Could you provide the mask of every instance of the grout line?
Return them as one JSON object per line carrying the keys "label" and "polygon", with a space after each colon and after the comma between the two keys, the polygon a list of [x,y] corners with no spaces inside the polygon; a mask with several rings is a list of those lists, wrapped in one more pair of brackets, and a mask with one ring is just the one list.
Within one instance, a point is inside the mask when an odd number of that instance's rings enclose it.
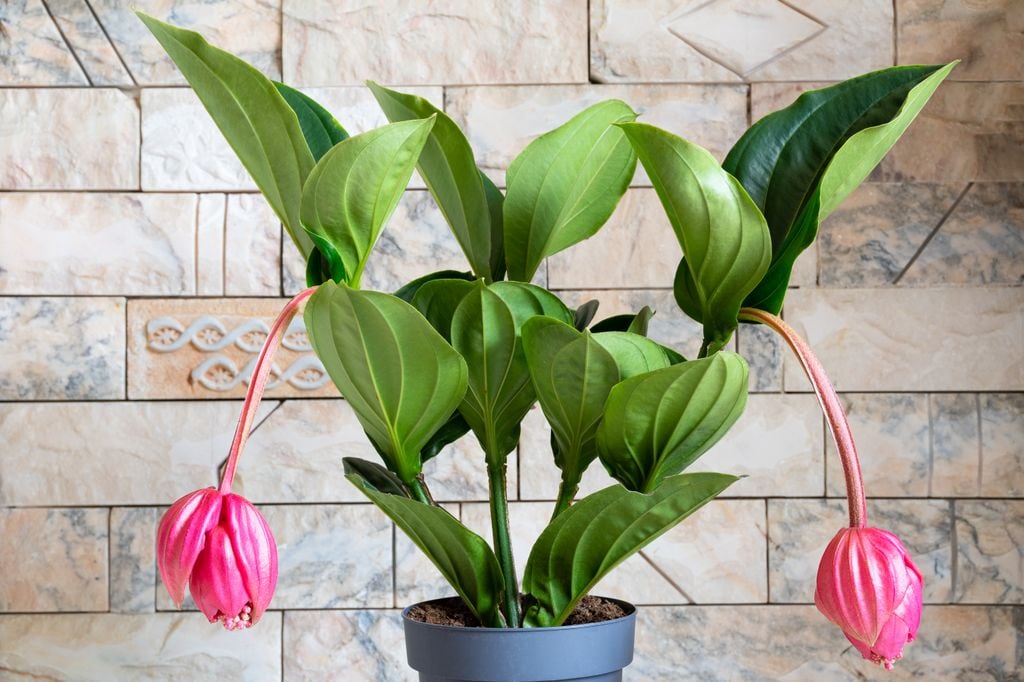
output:
{"label": "grout line", "polygon": [[128,302],[127,298],[123,298],[124,308],[124,340],[123,387],[122,393],[124,401],[128,401],[130,396],[128,394],[129,370],[130,357],[129,348],[131,337],[131,333],[129,327]]}
{"label": "grout line", "polygon": [[947,211],[943,214],[938,223],[928,235],[921,244],[904,267],[892,282],[893,286],[897,285],[910,269],[944,225],[973,186],[974,182],[968,182],[966,186],[957,197]]}
{"label": "grout line", "polygon": [[984,457],[983,440],[982,430],[983,426],[981,414],[981,393],[975,393],[976,420],[977,426],[977,453],[978,457],[977,474],[977,482],[976,491],[980,494],[982,490]]}
{"label": "grout line", "polygon": [[89,10],[101,31],[111,47],[134,86],[138,87],[139,85],[113,40],[111,39],[107,30],[92,6],[90,0],[84,0],[86,6]]}
{"label": "grout line", "polygon": [[927,420],[929,433],[928,434],[928,450],[929,454],[928,467],[927,496],[933,497],[934,472],[935,464],[935,450],[934,446],[935,434],[935,416],[933,408],[933,397],[930,393],[926,395],[926,401],[928,416]]}
{"label": "grout line", "polygon": [[57,31],[66,47],[83,74],[90,88],[95,85],[80,59],[67,38],[59,23],[55,18],[48,4],[48,0],[41,0],[41,3],[51,22]]}
{"label": "grout line", "polygon": [[764,500],[765,518],[765,535],[766,543],[765,547],[766,571],[766,604],[772,603],[771,592],[771,581],[770,577],[771,565],[771,530],[768,499]]}
{"label": "grout line", "polygon": [[672,578],[642,550],[636,553],[642,558],[685,599],[691,604],[696,604],[695,600]]}

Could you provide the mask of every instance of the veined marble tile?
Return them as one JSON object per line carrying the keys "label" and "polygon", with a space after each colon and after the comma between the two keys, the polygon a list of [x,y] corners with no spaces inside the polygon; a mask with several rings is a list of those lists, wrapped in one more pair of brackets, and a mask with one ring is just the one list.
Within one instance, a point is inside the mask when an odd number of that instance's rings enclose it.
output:
{"label": "veined marble tile", "polygon": [[946,63],[955,59],[964,59],[951,76],[957,80],[1024,80],[1024,64],[1021,60],[1006,57],[1019,49],[1021,26],[1024,16],[1021,5],[1013,0],[990,0],[986,2],[973,2],[969,0],[897,0],[897,30],[900,62],[911,64]]}
{"label": "veined marble tile", "polygon": [[110,88],[61,88],[23,89],[0,89],[0,189],[34,190],[57,189],[106,190],[137,189],[139,185],[139,107],[129,94]]}
{"label": "veined marble tile", "polygon": [[258,194],[234,194],[227,197],[227,209],[224,244],[224,293],[229,296],[275,296],[280,294],[282,226],[279,219],[264,198]]}
{"label": "veined marble tile", "polygon": [[118,399],[124,397],[124,325],[125,303],[123,299],[105,298],[46,298],[0,297],[0,344],[4,349],[0,379],[0,400],[44,400]]}
{"label": "veined marble tile", "polygon": [[[964,189],[962,185],[913,183],[867,183],[858,188],[821,226],[819,241],[822,286],[835,288],[888,285],[894,282]],[[908,276],[917,268],[916,262]]]}
{"label": "veined marble tile", "polygon": [[981,494],[985,496],[1024,496],[1024,399],[1019,394],[996,394],[982,396],[980,402],[980,420],[982,457]]}
{"label": "veined marble tile", "polygon": [[[881,674],[876,665],[864,660],[838,629],[827,621],[813,606],[725,606],[645,607],[639,610],[634,664],[625,671],[624,679],[634,682],[726,681],[741,680],[792,680],[797,681],[878,679]],[[939,606],[926,606],[917,640],[906,647],[904,657],[885,676],[885,680],[1014,680],[1022,668],[1018,653],[1023,640],[1018,622],[1022,615],[1020,608]]]}
{"label": "veined marble tile", "polygon": [[[243,397],[257,356],[274,321],[287,301],[283,299],[151,299],[130,301],[128,308],[128,394],[131,399],[210,398]],[[290,325],[276,354],[266,395],[273,397],[335,397],[339,394],[310,347],[301,315],[297,315]]]}
{"label": "veined marble tile", "polygon": [[[108,509],[50,509],[40,508],[22,509],[0,508],[0,537],[4,537],[4,551],[0,557],[0,612],[103,611],[108,609],[107,563],[108,547]],[[0,662],[0,670],[6,669]]]}
{"label": "veined marble tile", "polygon": [[100,86],[132,86],[133,82],[116,51],[93,14],[86,0],[46,0],[47,5],[65,38],[73,50],[86,74],[91,85]]}
{"label": "veined marble tile", "polygon": [[[841,396],[857,446],[860,458],[865,490],[870,497],[925,497],[929,495],[930,439],[928,396],[921,394],[854,394]],[[827,494],[831,497],[845,497],[846,493],[842,466],[830,433],[826,439],[826,468]]]}
{"label": "veined marble tile", "polygon": [[[849,524],[846,500],[801,500],[768,500],[769,538],[769,571],[770,601],[777,603],[812,603],[818,566],[825,548],[839,530]],[[952,594],[953,561],[952,528],[950,502],[941,500],[869,500],[867,508],[868,524],[894,533],[901,539],[924,578],[924,600],[928,603],[941,603],[950,601]]]}
{"label": "veined marble tile", "polygon": [[281,614],[268,611],[254,628],[230,633],[195,613],[136,614],[67,614],[56,616],[0,615],[0,669],[13,672],[16,678],[66,680],[193,680],[197,679],[248,680],[281,679]]}
{"label": "veined marble tile", "polygon": [[682,254],[682,250],[655,191],[647,188],[628,190],[607,222],[596,235],[548,258],[548,273],[550,287],[557,289],[652,288],[671,288]]}
{"label": "veined marble tile", "polygon": [[631,81],[660,82],[721,82],[779,80],[842,79],[893,64],[892,4],[878,0],[860,3],[856,13],[849,13],[833,3],[807,0],[791,3],[758,1],[722,0],[714,3],[630,0],[602,0],[591,4],[591,77],[602,82]]}
{"label": "veined marble tile", "polygon": [[929,103],[882,163],[877,173],[879,180],[911,180],[940,182],[995,181],[1019,182],[1024,179],[1024,167],[1019,150],[1024,142],[1024,83],[1013,82],[977,83],[946,81],[935,93]]}
{"label": "veined marble tile", "polygon": [[[627,559],[608,574],[591,590],[591,594],[623,599],[635,604],[684,604],[691,600],[669,581],[648,561],[639,553]],[[515,502],[510,504],[509,515],[511,530],[511,541],[517,576],[521,578],[533,544],[549,522],[554,503],[544,502]],[[462,521],[469,528],[491,542],[491,528],[489,506],[482,503],[469,503],[462,506]],[[696,523],[700,516],[699,512],[682,523]]]}
{"label": "veined marble tile", "polygon": [[[151,507],[115,508],[110,510],[110,610],[116,613],[146,613],[155,611],[154,588],[158,580],[155,549],[157,523],[163,510]],[[163,590],[162,584],[157,588]]]}
{"label": "veined marble tile", "polygon": [[[350,11],[336,5],[285,0],[283,9],[284,23],[283,71],[286,82],[305,86],[354,84],[368,78],[382,82],[401,82],[413,84],[549,83],[586,81],[587,30],[586,25],[587,4],[581,0],[543,5],[522,0],[468,4],[445,0],[427,8],[414,4],[384,6],[368,5]],[[380,26],[391,27],[386,33],[379,30]]]}
{"label": "veined marble tile", "polygon": [[782,379],[783,357],[790,352],[788,348],[777,334],[763,325],[741,324],[736,332],[738,352],[746,359],[749,369],[749,392],[774,392],[781,391]]}
{"label": "veined marble tile", "polygon": [[151,194],[37,193],[0,193],[0,290],[5,294],[48,295],[186,295],[195,293],[195,242],[196,198],[192,195]]}
{"label": "veined marble tile", "polygon": [[[709,149],[720,161],[746,128],[746,90],[745,86],[683,84],[679,85],[591,84],[583,85],[457,87],[446,90],[446,112],[463,128],[474,150],[478,164],[498,186],[505,186],[505,172],[510,162],[535,138],[567,120],[587,107],[605,99],[622,99],[639,113],[641,121],[662,127]],[[633,185],[650,186],[650,180],[639,164]]]}
{"label": "veined marble tile", "polygon": [[954,601],[959,603],[1012,604],[1024,604],[1024,501],[992,500],[988,501],[958,501],[954,503],[956,512],[957,568]]}
{"label": "veined marble tile", "polygon": [[184,84],[185,80],[156,40],[131,10],[136,8],[177,26],[200,32],[210,43],[240,57],[274,79],[280,79],[281,24],[280,13],[280,0],[213,0],[205,2],[168,2],[164,0],[142,0],[127,4],[117,0],[90,0],[91,5],[114,45],[138,83],[143,86]]}
{"label": "veined marble tile", "polygon": [[[15,403],[0,404],[0,489],[0,505],[167,505],[188,492],[217,483],[217,468],[226,457],[242,401],[212,402],[169,402]],[[265,401],[256,417],[258,422],[274,405],[273,401]]]}
{"label": "veined marble tile", "polygon": [[[455,592],[438,570],[426,556],[405,534],[402,530],[395,528],[395,561],[396,573],[394,606],[401,608],[423,601],[449,596],[455,596]],[[461,515],[460,505],[447,503],[441,505],[457,519]]]}
{"label": "veined marble tile", "polygon": [[[786,319],[809,342],[839,391],[991,391],[1024,389],[1024,346],[1019,342],[1024,335],[1024,290],[1017,288],[873,289],[847,290],[799,289],[789,291],[786,306]],[[796,363],[786,363],[784,379],[787,390],[810,390]]]}
{"label": "veined marble tile", "polygon": [[47,85],[88,85],[89,83],[47,12],[42,0],[10,0],[0,7],[0,24],[3,28],[4,41],[0,45],[0,85]]}
{"label": "veined marble tile", "polygon": [[1024,184],[981,183],[972,185],[950,216],[929,242],[900,283],[910,286],[937,285],[958,285],[1019,284],[1024,282]]}
{"label": "veined marble tile", "polygon": [[224,296],[225,262],[225,236],[227,215],[226,211],[227,203],[226,194],[199,194],[196,223],[196,269],[197,273],[196,294],[202,296]]}
{"label": "veined marble tile", "polygon": [[[929,495],[958,497],[963,496],[976,496],[979,492],[979,473],[981,469],[981,437],[979,431],[979,397],[974,394],[934,394],[929,396],[931,425],[932,472]],[[1001,472],[999,476],[1009,476],[1011,472]]]}
{"label": "veined marble tile", "polygon": [[357,611],[290,611],[284,615],[284,680],[288,682],[317,681],[341,677],[348,682],[412,682],[418,677],[408,666],[405,655],[403,627],[399,610],[361,610]]}

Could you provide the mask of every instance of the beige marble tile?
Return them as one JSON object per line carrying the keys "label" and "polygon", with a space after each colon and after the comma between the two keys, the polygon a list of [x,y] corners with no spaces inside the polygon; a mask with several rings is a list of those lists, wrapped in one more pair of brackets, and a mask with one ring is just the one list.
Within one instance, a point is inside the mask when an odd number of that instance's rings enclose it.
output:
{"label": "beige marble tile", "polygon": [[46,0],[47,6],[67,42],[73,50],[91,85],[100,86],[132,86],[133,82],[118,54],[91,10],[87,0]]}
{"label": "beige marble tile", "polygon": [[[0,506],[46,505],[167,505],[188,492],[217,483],[217,467],[225,459],[242,401],[201,402],[0,403],[0,441],[6,445],[0,451]],[[261,406],[257,421],[275,406],[271,400]]]}
{"label": "beige marble tile", "polygon": [[0,508],[0,537],[4,538],[4,551],[0,558],[0,612],[104,611],[108,608],[107,560],[108,552],[108,510],[88,508],[70,509],[20,509]]}
{"label": "beige marble tile", "polygon": [[41,0],[12,0],[4,3],[3,12],[0,16],[4,39],[0,46],[0,85],[26,86],[89,85],[88,80],[47,12],[46,7]]}
{"label": "beige marble tile", "polygon": [[229,296],[275,296],[280,294],[282,227],[280,221],[261,194],[234,194],[228,196],[224,248],[224,293]]}
{"label": "beige marble tile", "polygon": [[116,613],[146,613],[155,611],[154,584],[163,593],[162,585],[158,585],[155,550],[157,525],[162,509],[151,507],[114,507],[110,512],[110,610]]}
{"label": "beige marble tile", "polygon": [[164,21],[201,33],[211,44],[235,54],[256,67],[272,78],[280,79],[281,24],[279,0],[213,0],[201,2],[188,2],[160,0],[139,0],[133,3],[125,3],[120,0],[89,0],[99,20],[138,83],[143,86],[181,84],[186,82],[159,44],[132,12],[136,8]]}
{"label": "beige marble tile", "polygon": [[417,678],[406,662],[401,618],[399,610],[361,610],[357,611],[291,611],[284,615],[284,677],[285,682],[316,681],[341,678],[353,682],[413,681]]}
{"label": "beige marble tile", "polygon": [[946,63],[955,59],[963,60],[951,77],[958,80],[1024,80],[1024,62],[1010,55],[1019,54],[1022,25],[1024,21],[1024,6],[1014,0],[989,0],[982,2],[967,0],[897,0],[897,44],[900,62],[909,64],[930,63]]}
{"label": "beige marble tile", "polygon": [[[243,397],[258,353],[271,326],[287,301],[283,299],[148,299],[130,301],[128,309],[128,394],[131,399],[210,398]],[[310,347],[301,315],[293,319],[275,356],[266,395],[272,397],[335,397],[339,394]]]}
{"label": "beige marble tile", "polygon": [[35,193],[0,193],[0,291],[6,294],[67,295],[186,295],[195,293],[195,261],[196,199],[194,195],[159,194]]}
{"label": "beige marble tile", "polygon": [[65,680],[184,680],[207,679],[238,680],[275,680],[281,677],[281,614],[270,612],[265,614],[257,626],[244,631],[228,632],[218,625],[209,624],[204,617],[195,613],[135,614],[69,614],[57,616],[0,616],[0,669],[11,671],[15,678]]}
{"label": "beige marble tile", "polygon": [[[1024,291],[1017,288],[922,289],[792,290],[787,297],[786,318],[809,343],[840,391],[930,391],[1017,390],[1024,388],[1024,346],[1019,342],[1024,334]],[[811,389],[796,363],[786,362],[784,379],[787,390],[807,390]]]}
{"label": "beige marble tile", "polygon": [[957,573],[953,600],[959,603],[1012,604],[1024,604],[1024,500],[992,500],[988,501],[955,501],[955,521]]}
{"label": "beige marble tile", "polygon": [[0,297],[0,344],[4,349],[0,363],[0,400],[56,400],[117,399],[125,396],[124,373],[125,300],[115,298],[48,298]]}
{"label": "beige marble tile", "polygon": [[132,96],[117,89],[105,88],[74,89],[44,88],[17,89],[0,89],[0,189],[35,190],[56,189],[60,190],[77,189],[107,190],[136,189],[139,185],[139,108]]}
{"label": "beige marble tile", "polygon": [[976,496],[979,492],[979,473],[981,466],[979,423],[979,397],[974,394],[933,394],[928,396],[931,422],[932,471],[929,495],[940,496]]}
{"label": "beige marble tile", "polygon": [[790,351],[775,332],[762,325],[741,324],[736,333],[738,352],[747,360],[749,371],[748,391],[753,392],[779,392],[782,387],[782,378],[783,356]]}
{"label": "beige marble tile", "polygon": [[225,236],[227,197],[223,194],[199,194],[196,223],[196,294],[202,296],[224,296],[225,262]]}
{"label": "beige marble tile", "polygon": [[802,252],[795,261],[789,282],[789,287],[813,287],[819,285],[819,260],[818,253],[820,249],[818,240]]}
{"label": "beige marble tile", "polygon": [[650,82],[730,82],[734,81],[843,79],[893,63],[892,4],[878,0],[859,3],[857,13],[846,12],[842,6],[822,0],[803,0],[792,2],[721,0],[715,3],[630,0],[602,0],[591,4],[591,77],[601,82],[641,81]]}
{"label": "beige marble tile", "polygon": [[[822,554],[829,542],[842,527],[849,525],[846,500],[801,500],[768,500],[770,601],[776,603],[813,603],[815,579]],[[891,531],[901,539],[924,578],[924,602],[929,603],[943,603],[951,600],[952,590],[954,546],[951,539],[952,529],[950,502],[942,500],[870,500],[867,509],[867,525]]]}
{"label": "beige marble tile", "polygon": [[555,289],[654,288],[671,288],[683,252],[654,189],[631,189],[625,194],[609,220],[596,235],[548,258],[549,285]]}
{"label": "beige marble tile", "polygon": [[998,497],[1003,496],[1024,497],[1024,409],[1024,398],[1018,394],[994,394],[980,397],[980,416],[982,463],[980,486],[982,495]]}
{"label": "beige marble tile", "polygon": [[[395,540],[395,607],[402,608],[423,601],[449,596],[455,596],[456,593],[433,564],[400,529],[396,529]],[[460,505],[447,503],[441,505],[458,519],[461,513]]]}
{"label": "beige marble tile", "polygon": [[[857,446],[866,494],[877,497],[925,497],[929,495],[930,439],[928,396],[921,394],[854,394],[841,396]],[[846,493],[842,466],[830,434],[826,439],[826,470],[827,490],[829,497],[845,497]]]}
{"label": "beige marble tile", "polygon": [[[285,81],[303,86],[357,84],[365,79],[414,84],[546,83],[586,82],[587,31],[586,22],[587,4],[581,0],[539,4],[520,0],[469,4],[448,0],[432,4],[429,8],[411,2],[386,6],[370,5],[348,10],[331,4],[284,0],[283,65]],[[390,26],[391,30],[381,33],[379,26]]]}
{"label": "beige marble tile", "polygon": [[[586,107],[606,99],[622,99],[641,115],[639,120],[667,129],[709,149],[720,160],[746,128],[746,88],[742,86],[685,84],[679,85],[590,84],[582,85],[455,87],[446,90],[446,112],[463,128],[474,150],[478,164],[499,186],[505,186],[505,172],[509,164],[532,140],[568,119]],[[650,186],[650,180],[639,165],[632,184]]]}

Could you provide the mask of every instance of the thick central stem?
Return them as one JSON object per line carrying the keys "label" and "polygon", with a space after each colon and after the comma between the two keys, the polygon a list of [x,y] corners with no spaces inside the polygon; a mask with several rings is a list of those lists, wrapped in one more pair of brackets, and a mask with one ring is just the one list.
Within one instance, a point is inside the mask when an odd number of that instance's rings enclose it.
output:
{"label": "thick central stem", "polygon": [[786,323],[776,315],[758,309],[742,308],[739,314],[739,320],[760,322],[771,328],[783,338],[794,352],[812,385],[825,416],[843,466],[846,486],[851,527],[864,527],[866,520],[866,506],[860,465],[854,441],[844,410],[837,394],[824,369],[806,342]]}
{"label": "thick central stem", "polygon": [[316,291],[316,286],[303,291],[290,300],[285,306],[274,323],[258,355],[248,386],[240,417],[229,452],[228,459],[219,488],[221,493],[229,492],[235,473],[238,459],[249,436],[255,416],[266,386],[272,366],[272,359],[289,325],[302,303]]}
{"label": "thick central stem", "polygon": [[489,490],[492,532],[495,549],[504,580],[505,588],[505,614],[508,627],[519,627],[519,602],[518,585],[511,544],[508,514],[506,467],[504,463],[488,464]]}

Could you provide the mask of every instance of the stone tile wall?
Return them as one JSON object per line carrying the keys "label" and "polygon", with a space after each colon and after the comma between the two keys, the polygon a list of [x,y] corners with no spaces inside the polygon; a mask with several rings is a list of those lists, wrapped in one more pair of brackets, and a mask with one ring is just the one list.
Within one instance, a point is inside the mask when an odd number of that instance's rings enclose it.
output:
{"label": "stone tile wall", "polygon": [[[263,507],[281,545],[281,579],[272,612],[252,631],[227,634],[192,612],[176,612],[155,576],[153,542],[158,514],[179,494],[212,483],[225,455],[253,355],[279,306],[304,280],[295,250],[198,102],[130,9],[131,4],[191,28],[324,102],[351,131],[363,131],[385,121],[361,82],[369,77],[423,94],[464,125],[483,168],[500,185],[509,162],[527,141],[598,98],[624,97],[647,119],[703,144],[720,159],[748,124],[812,87],[892,64],[965,60],[870,180],[823,226],[820,240],[798,265],[784,315],[816,346],[846,401],[863,456],[871,519],[903,536],[926,577],[926,606],[920,637],[887,680],[1016,680],[1024,674],[1024,4],[1017,0],[544,0],[339,3],[322,0],[0,0],[0,679],[407,680],[398,609],[413,601],[449,593],[431,565],[342,479],[341,455],[373,455],[352,414],[315,362],[301,326],[291,328],[238,480],[243,492]],[[732,433],[701,460],[700,467],[748,475],[728,494],[627,562],[597,589],[642,604],[632,680],[881,679],[811,607],[817,557],[844,518],[840,472],[809,386],[774,338],[745,327],[734,342],[752,366],[750,406]],[[655,306],[652,335],[692,354],[698,329],[674,307],[669,287],[680,250],[641,171],[607,228],[594,239],[551,259],[540,275],[571,304],[598,297],[606,314]],[[372,259],[365,281],[386,291],[417,275],[463,261],[422,181],[415,178]],[[536,411],[528,419],[510,476],[515,545],[519,562],[548,515],[555,490],[546,426]],[[434,491],[468,525],[486,531],[486,489],[479,447],[466,440],[429,464]],[[585,478],[586,491],[609,483],[597,466]]]}

